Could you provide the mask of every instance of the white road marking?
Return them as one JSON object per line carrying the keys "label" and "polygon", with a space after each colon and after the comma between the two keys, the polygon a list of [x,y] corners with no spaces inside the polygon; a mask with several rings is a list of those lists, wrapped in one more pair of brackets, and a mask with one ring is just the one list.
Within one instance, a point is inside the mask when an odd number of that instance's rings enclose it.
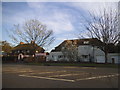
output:
{"label": "white road marking", "polygon": [[107,75],[103,76],[91,77],[79,79],[74,80],[76,81],[85,80],[98,79],[103,78],[112,77],[119,76],[119,74],[115,74],[113,75]]}
{"label": "white road marking", "polygon": [[[19,76],[23,76],[23,77],[33,77],[33,78],[50,79],[50,80],[61,80],[61,81],[76,82],[76,81],[80,81],[80,80],[91,80],[91,79],[100,79],[100,78],[115,77],[115,76],[119,76],[120,74],[113,74],[113,75],[96,76],[96,77],[81,78],[81,79],[69,80],[69,79],[50,78],[56,76],[56,77],[63,77],[63,76],[72,76],[72,75],[77,75],[77,74],[53,75],[53,76],[48,76],[48,77],[34,76],[32,75],[32,76],[30,76],[30,74],[47,74],[47,73],[57,73],[57,72],[69,72],[69,71],[65,71],[65,70],[64,71],[54,71],[54,72],[41,72],[41,73],[38,73],[38,72],[32,73],[32,70],[29,69],[24,69],[24,70],[23,69],[19,71],[19,70],[16,69],[11,69],[11,70],[3,70],[3,72],[8,72],[8,73],[26,73],[27,74],[27,72],[29,72],[28,75],[25,75],[25,74],[22,75],[19,75]],[[85,68],[85,67],[84,67]],[[39,71],[40,72],[40,71]],[[80,75],[80,74],[79,75]]]}
{"label": "white road marking", "polygon": [[71,82],[75,82],[75,80],[62,79],[56,78],[52,78],[46,77],[34,76],[24,75],[20,75],[18,76],[27,77],[38,78],[43,79],[56,80],[64,81]]}
{"label": "white road marking", "polygon": [[[27,73],[28,72],[29,74],[48,74],[48,73],[56,73],[56,72],[68,72],[66,70],[63,70],[63,71],[54,71],[54,72],[48,72],[46,71],[46,72],[40,72],[40,71],[39,72],[33,72],[32,70],[20,70],[19,72],[18,70],[4,70],[3,72],[5,72],[5,73]],[[39,73],[40,72],[40,73]]]}
{"label": "white road marking", "polygon": [[2,72],[9,73],[24,73],[29,72],[27,73],[32,72],[34,71],[30,70],[19,70],[21,71],[16,70],[6,71],[8,70]]}
{"label": "white road marking", "polygon": [[82,67],[80,68],[87,69],[97,69],[94,67]]}
{"label": "white road marking", "polygon": [[79,74],[66,74],[62,75],[58,75],[48,76],[49,77],[59,77],[70,76],[81,75]]}
{"label": "white road marking", "polygon": [[119,74],[115,74],[113,75],[109,75],[103,76],[91,77],[79,79],[72,80],[68,79],[64,79],[54,78],[46,77],[36,76],[24,75],[20,75],[18,76],[27,77],[38,78],[43,79],[56,80],[65,81],[70,82],[74,82],[82,80],[88,80],[101,78],[105,78],[110,77],[119,76]]}
{"label": "white road marking", "polygon": [[38,72],[34,73],[28,73],[31,74],[46,74],[51,73],[62,72],[68,72],[64,70],[65,71],[58,71],[50,72],[46,72],[36,73]]}
{"label": "white road marking", "polygon": [[63,67],[66,68],[80,68],[78,67]]}
{"label": "white road marking", "polygon": [[88,69],[97,69],[94,67],[63,67],[66,68],[77,68]]}

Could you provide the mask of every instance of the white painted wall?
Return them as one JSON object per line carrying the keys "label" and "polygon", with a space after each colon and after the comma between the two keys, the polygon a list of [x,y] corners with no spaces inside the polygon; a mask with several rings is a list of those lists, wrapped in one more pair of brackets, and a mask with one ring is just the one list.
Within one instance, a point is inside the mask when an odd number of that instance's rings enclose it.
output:
{"label": "white painted wall", "polygon": [[100,55],[102,56],[99,55],[97,56],[96,57],[96,62],[99,63],[105,63],[105,59],[104,55]]}
{"label": "white painted wall", "polygon": [[115,62],[115,64],[119,63],[120,65],[120,53],[109,53],[108,56],[108,62],[111,63],[112,63],[112,58],[114,58]]}
{"label": "white painted wall", "polygon": [[[112,63],[112,59],[113,57],[115,61],[113,62],[116,64],[118,64],[119,63],[120,65],[120,53],[108,53],[108,61],[106,62],[111,63]],[[99,63],[105,63],[105,58],[104,54],[102,55],[96,55],[97,61]]]}
{"label": "white painted wall", "polygon": [[62,52],[50,52],[50,54],[49,54],[47,59],[49,59],[46,61],[52,60],[53,61],[57,61],[63,58],[57,58],[61,55],[63,55]]}
{"label": "white painted wall", "polygon": [[[78,50],[79,54],[78,52],[79,56],[86,55],[88,55],[88,58],[80,58],[84,61],[89,61],[89,60],[91,56],[92,60],[95,60],[92,62],[97,62],[97,60],[100,64],[100,62],[103,63],[104,61],[104,57],[101,56],[104,56],[104,52],[100,49],[95,46],[94,47],[90,45],[80,45],[78,48]],[[90,55],[90,56],[89,57],[89,55]]]}
{"label": "white painted wall", "polygon": [[[89,62],[90,57],[93,57],[94,55],[94,59],[95,61],[94,62],[98,61],[95,59],[99,58],[95,56],[98,55],[104,55],[104,52],[99,49],[100,48],[95,47],[93,48],[91,45],[80,45],[78,48],[78,56],[82,57],[81,58],[80,57],[81,61]],[[51,60],[54,61],[59,61],[63,59],[63,60],[67,60],[67,58],[59,58],[60,55],[63,55],[62,52],[50,52],[50,53],[47,57],[47,61]],[[87,55],[87,58],[85,58],[81,55]],[[94,53],[93,54],[93,49],[94,49]],[[99,62],[100,62],[100,61],[99,60]]]}
{"label": "white painted wall", "polygon": [[[84,61],[89,62],[90,56],[89,58],[89,54],[91,56],[95,55],[94,56],[94,62],[101,63],[105,63],[105,56],[104,52],[100,49],[96,47],[93,48],[92,46],[90,45],[80,45],[78,48],[78,55],[81,57],[83,55],[88,55],[88,57],[86,58],[82,58],[84,57],[80,58],[83,62]],[[59,58],[60,55],[63,55],[62,52],[50,52],[50,53],[47,57],[47,61],[51,60],[54,61],[67,60],[67,58]],[[108,56],[108,62],[111,63],[112,63],[112,58],[116,59],[115,60],[115,63],[120,63],[120,52],[119,54],[117,53],[109,53]],[[93,55],[93,50],[94,48],[94,54]]]}
{"label": "white painted wall", "polygon": [[100,49],[96,47],[95,50],[94,54],[94,58],[96,63],[105,63],[105,56],[104,52]]}
{"label": "white painted wall", "polygon": [[78,51],[79,55],[88,55],[92,53],[92,47],[89,45],[81,45],[78,47]]}
{"label": "white painted wall", "polygon": [[[80,60],[85,62],[89,62],[89,58],[91,58],[89,56],[93,56],[92,53],[92,47],[89,45],[80,45],[78,48],[78,55],[81,57]],[[87,56],[86,58],[82,56]]]}

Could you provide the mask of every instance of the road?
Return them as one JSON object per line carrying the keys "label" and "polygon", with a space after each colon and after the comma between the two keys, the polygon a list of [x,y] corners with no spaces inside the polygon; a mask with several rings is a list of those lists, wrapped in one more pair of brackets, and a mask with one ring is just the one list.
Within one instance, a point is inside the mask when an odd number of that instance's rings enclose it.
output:
{"label": "road", "polygon": [[118,88],[118,75],[120,74],[116,73],[119,71],[115,68],[104,68],[88,67],[84,67],[66,66],[40,66],[30,65],[12,64],[3,64],[2,69],[3,70],[2,75],[2,88]]}

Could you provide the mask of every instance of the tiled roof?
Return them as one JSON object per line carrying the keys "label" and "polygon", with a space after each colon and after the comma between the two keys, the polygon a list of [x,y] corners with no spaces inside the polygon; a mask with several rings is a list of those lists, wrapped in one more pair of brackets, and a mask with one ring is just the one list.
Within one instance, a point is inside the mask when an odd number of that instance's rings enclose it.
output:
{"label": "tiled roof", "polygon": [[18,50],[34,50],[35,48],[38,49],[45,50],[43,48],[35,44],[34,45],[32,44],[20,44],[18,45],[12,49],[13,51]]}
{"label": "tiled roof", "polygon": [[61,51],[61,48],[67,43],[69,43],[69,41],[73,43],[72,44],[76,45],[77,47],[81,45],[91,45],[98,46],[103,44],[101,41],[95,38],[88,38],[84,39],[80,39],[68,40],[63,41],[62,43],[53,50],[52,51],[52,52],[57,51]]}

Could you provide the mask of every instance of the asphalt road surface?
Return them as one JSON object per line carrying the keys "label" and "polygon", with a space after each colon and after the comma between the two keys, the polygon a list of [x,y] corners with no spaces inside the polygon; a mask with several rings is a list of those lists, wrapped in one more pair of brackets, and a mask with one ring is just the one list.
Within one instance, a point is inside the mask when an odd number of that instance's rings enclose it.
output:
{"label": "asphalt road surface", "polygon": [[119,74],[117,72],[119,71],[115,68],[102,68],[88,67],[84,67],[66,66],[43,66],[27,65],[9,64],[3,64],[2,69],[2,88],[118,88],[118,78]]}

